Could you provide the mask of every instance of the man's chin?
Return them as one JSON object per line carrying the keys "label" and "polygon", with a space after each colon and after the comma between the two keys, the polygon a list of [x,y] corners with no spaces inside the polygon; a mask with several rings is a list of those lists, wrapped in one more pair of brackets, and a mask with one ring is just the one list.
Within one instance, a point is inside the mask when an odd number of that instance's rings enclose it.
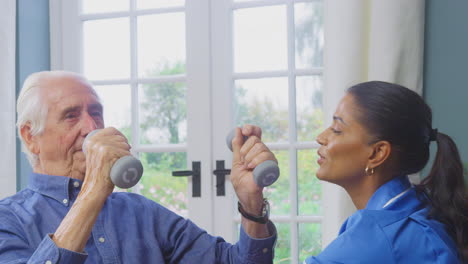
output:
{"label": "man's chin", "polygon": [[81,161],[75,160],[71,170],[70,175],[73,179],[74,178],[82,180],[84,179],[84,176],[86,172],[86,164],[85,160]]}

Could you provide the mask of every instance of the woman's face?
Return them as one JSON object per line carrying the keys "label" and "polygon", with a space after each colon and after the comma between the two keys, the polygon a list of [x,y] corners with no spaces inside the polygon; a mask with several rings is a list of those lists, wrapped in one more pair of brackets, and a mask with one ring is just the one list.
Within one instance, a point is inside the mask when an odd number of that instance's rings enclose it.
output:
{"label": "woman's face", "polygon": [[326,129],[317,137],[317,141],[321,146],[318,151],[319,157],[318,162],[320,166],[317,172],[317,177],[322,180],[334,183],[343,186],[359,182],[365,175],[365,169],[367,165],[368,158],[371,157],[373,149],[369,142],[372,140],[365,128],[359,123],[357,118],[360,113],[352,95],[348,94],[342,98],[333,117],[333,121],[330,127]]}

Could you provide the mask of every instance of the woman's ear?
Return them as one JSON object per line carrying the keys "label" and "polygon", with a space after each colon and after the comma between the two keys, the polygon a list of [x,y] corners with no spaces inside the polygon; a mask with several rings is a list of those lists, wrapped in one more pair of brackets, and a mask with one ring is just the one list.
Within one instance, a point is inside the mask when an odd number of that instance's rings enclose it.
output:
{"label": "woman's ear", "polygon": [[26,148],[32,153],[37,155],[38,153],[39,155],[39,147],[36,141],[36,139],[31,133],[31,128],[29,123],[28,123],[20,127],[20,133]]}
{"label": "woman's ear", "polygon": [[372,149],[372,153],[369,157],[368,164],[369,168],[375,168],[379,166],[384,162],[389,159],[391,152],[391,144],[387,141],[379,141],[371,145]]}

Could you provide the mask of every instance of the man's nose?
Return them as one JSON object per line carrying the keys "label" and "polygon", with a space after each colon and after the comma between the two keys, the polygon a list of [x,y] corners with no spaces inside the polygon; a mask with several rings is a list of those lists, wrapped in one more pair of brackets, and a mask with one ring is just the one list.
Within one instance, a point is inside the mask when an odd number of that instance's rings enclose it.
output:
{"label": "man's nose", "polygon": [[86,135],[92,131],[97,129],[97,125],[96,122],[92,116],[91,116],[87,113],[86,112],[83,116],[82,123],[82,134],[84,134]]}

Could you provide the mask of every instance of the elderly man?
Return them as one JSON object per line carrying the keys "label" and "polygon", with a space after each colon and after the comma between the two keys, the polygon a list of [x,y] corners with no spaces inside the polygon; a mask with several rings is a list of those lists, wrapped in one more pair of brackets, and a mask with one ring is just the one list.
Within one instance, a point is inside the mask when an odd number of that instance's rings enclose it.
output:
{"label": "elderly man", "polygon": [[[259,139],[261,131],[258,127],[246,126],[239,128],[233,142],[233,161],[231,179],[244,212],[239,242],[233,245],[227,243],[220,238],[211,236],[190,221],[139,195],[128,193],[113,193],[114,186],[109,178],[110,168],[117,159],[130,153],[126,138],[116,129],[104,127],[103,110],[98,97],[88,81],[77,74],[66,72],[40,72],[32,75],[26,80],[17,103],[19,135],[34,171],[30,179],[29,187],[0,202],[0,263],[272,263],[276,231],[273,224],[260,217],[265,205],[261,188],[254,184],[251,169],[265,160],[275,160],[274,156]],[[87,156],[82,153],[82,144],[87,134],[98,128],[104,128],[93,136],[87,144]],[[244,145],[242,134],[249,137]]]}

